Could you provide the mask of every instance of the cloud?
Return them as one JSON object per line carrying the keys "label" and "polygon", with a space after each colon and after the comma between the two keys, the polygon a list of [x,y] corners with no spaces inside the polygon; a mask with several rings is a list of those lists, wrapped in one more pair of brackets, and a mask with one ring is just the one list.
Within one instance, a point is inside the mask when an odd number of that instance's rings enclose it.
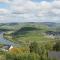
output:
{"label": "cloud", "polygon": [[25,0],[21,1],[19,2],[21,3],[14,3],[10,5],[12,6],[11,9],[13,8],[14,10],[13,11],[17,13],[29,13],[36,9],[37,8],[39,7],[37,5],[39,4],[36,4],[29,0],[23,1]]}
{"label": "cloud", "polygon": [[7,9],[0,9],[0,14],[8,14],[9,12],[9,10]]}
{"label": "cloud", "polygon": [[0,16],[0,23],[5,23],[9,21],[7,16]]}
{"label": "cloud", "polygon": [[[25,21],[23,22],[28,21],[36,21],[34,22],[39,21],[37,22],[42,21],[55,21],[56,23],[57,19],[59,22],[60,18],[60,0],[54,0],[50,2],[44,1],[39,2],[35,2],[31,0],[17,0],[19,1],[15,0],[6,0],[7,1],[4,0],[0,0],[0,1],[4,2],[3,1],[7,2],[8,1],[10,1],[9,5],[11,6],[7,9],[0,9],[0,14],[5,14],[9,17],[7,18],[5,18],[6,16],[3,18],[6,20],[8,20],[15,21],[13,20],[18,21]],[[1,20],[2,20],[2,19],[0,16]]]}
{"label": "cloud", "polygon": [[[23,2],[20,2],[19,4],[13,4],[12,6],[13,6],[14,9],[15,9],[15,13],[19,14],[20,13],[20,15],[22,15],[23,16],[23,18],[27,20],[28,19],[28,20],[31,20],[32,19],[32,20],[34,21],[34,20],[40,21],[39,20],[42,20],[43,21],[43,20],[47,20],[48,21],[50,20],[50,21],[56,21],[59,18],[55,16],[59,16],[60,13],[59,12],[60,12],[60,9],[59,8],[57,8],[58,6],[60,7],[59,4],[58,4],[60,1],[47,2],[47,1],[43,1],[39,3],[33,2],[31,0],[26,1],[25,5]],[[20,17],[22,17],[20,16]],[[55,19],[55,18],[57,18]],[[33,19],[35,19],[33,20]],[[20,4],[21,3],[21,4]],[[13,10],[14,11],[14,10]],[[33,15],[33,16],[32,16]],[[54,18],[55,17],[55,18]]]}
{"label": "cloud", "polygon": [[0,3],[9,3],[9,0],[0,0]]}
{"label": "cloud", "polygon": [[60,0],[57,0],[52,2],[52,6],[55,8],[60,9]]}

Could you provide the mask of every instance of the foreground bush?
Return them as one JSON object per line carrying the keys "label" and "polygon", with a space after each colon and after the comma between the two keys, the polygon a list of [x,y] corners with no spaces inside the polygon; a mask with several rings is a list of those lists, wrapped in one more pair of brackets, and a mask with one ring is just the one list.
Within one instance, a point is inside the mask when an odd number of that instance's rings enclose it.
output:
{"label": "foreground bush", "polygon": [[7,53],[6,56],[6,60],[40,60],[40,56],[38,54],[32,53],[28,53],[16,54],[16,55],[11,53]]}
{"label": "foreground bush", "polygon": [[53,46],[53,50],[58,51],[60,51],[60,41],[57,41],[55,45]]}
{"label": "foreground bush", "polygon": [[38,54],[32,53],[28,53],[16,54],[17,55],[10,53],[8,53],[4,56],[7,58],[3,60],[56,60],[54,59],[50,59],[44,56],[39,56]]}

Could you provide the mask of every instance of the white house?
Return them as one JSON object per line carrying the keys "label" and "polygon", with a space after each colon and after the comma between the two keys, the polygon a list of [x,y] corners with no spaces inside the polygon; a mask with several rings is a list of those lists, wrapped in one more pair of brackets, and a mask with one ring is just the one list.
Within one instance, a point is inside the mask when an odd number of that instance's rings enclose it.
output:
{"label": "white house", "polygon": [[11,45],[4,45],[1,49],[4,51],[9,51],[14,47]]}
{"label": "white house", "polygon": [[11,45],[9,49],[10,50],[14,47]]}

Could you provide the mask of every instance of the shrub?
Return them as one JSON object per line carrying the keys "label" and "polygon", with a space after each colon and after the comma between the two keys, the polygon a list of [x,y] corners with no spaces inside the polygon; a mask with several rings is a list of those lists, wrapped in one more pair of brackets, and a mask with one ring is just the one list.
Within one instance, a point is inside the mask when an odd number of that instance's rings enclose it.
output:
{"label": "shrub", "polygon": [[60,41],[57,41],[55,45],[53,46],[53,50],[60,51]]}
{"label": "shrub", "polygon": [[38,53],[39,47],[37,42],[32,42],[29,47],[30,49],[30,54],[31,52]]}
{"label": "shrub", "polygon": [[16,54],[16,55],[11,53],[7,53],[6,55],[6,59],[9,60],[39,60],[40,58],[41,57],[37,54],[33,53],[28,53]]}

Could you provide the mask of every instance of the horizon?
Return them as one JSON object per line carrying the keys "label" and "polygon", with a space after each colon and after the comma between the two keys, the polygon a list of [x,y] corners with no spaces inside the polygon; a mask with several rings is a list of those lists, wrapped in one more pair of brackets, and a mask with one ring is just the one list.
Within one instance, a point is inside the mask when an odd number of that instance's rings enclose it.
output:
{"label": "horizon", "polygon": [[60,21],[60,0],[0,0],[0,23],[7,23],[20,22],[54,22],[59,23]]}
{"label": "horizon", "polygon": [[54,22],[50,21],[52,22],[47,21],[39,22],[40,21],[36,22],[32,22],[32,21],[30,22],[26,21],[28,22],[23,21],[25,22],[0,22],[1,23],[60,23],[60,22]]}

